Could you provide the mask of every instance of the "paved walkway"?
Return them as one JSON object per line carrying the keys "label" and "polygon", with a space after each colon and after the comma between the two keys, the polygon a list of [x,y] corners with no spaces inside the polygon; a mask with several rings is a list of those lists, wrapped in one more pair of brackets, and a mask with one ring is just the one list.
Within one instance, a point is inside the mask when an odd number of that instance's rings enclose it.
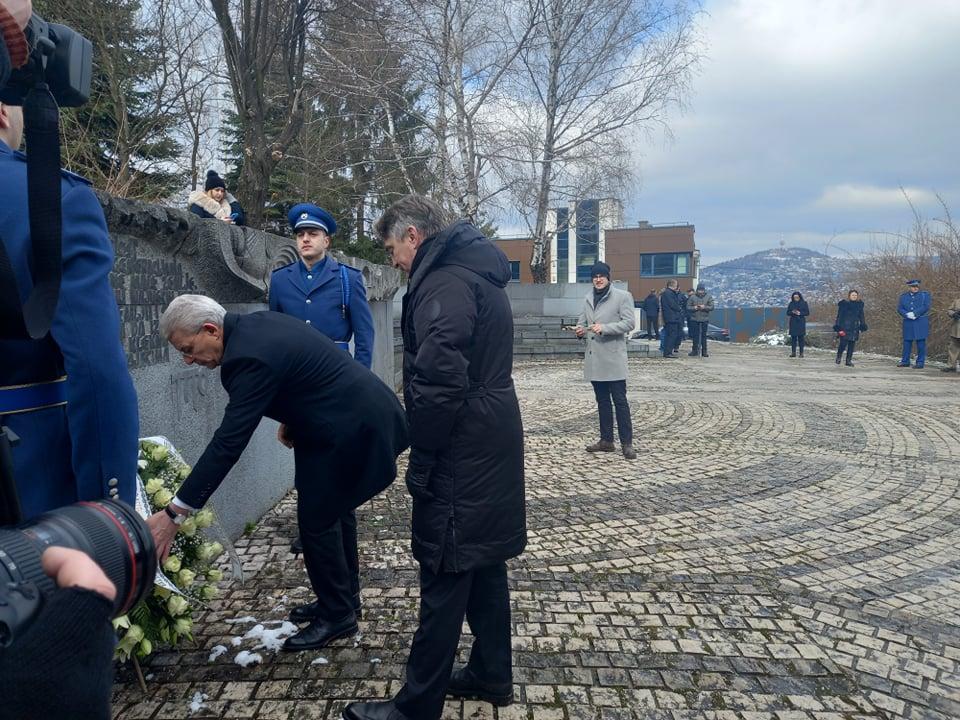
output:
{"label": "paved walkway", "polygon": [[[581,449],[596,438],[595,405],[578,363],[529,363],[515,368],[527,436],[529,547],[512,565],[516,704],[497,711],[487,704],[449,702],[443,718],[562,720],[639,718],[777,720],[960,717],[960,472],[960,381],[935,370],[896,370],[889,359],[856,359],[856,368],[837,367],[828,352],[809,351],[804,361],[787,359],[784,349],[712,345],[710,359],[631,360],[629,387],[640,460],[630,463],[618,455],[590,456]],[[248,573],[246,585],[226,584],[224,598],[197,623],[197,649],[155,657],[146,699],[128,674],[121,674],[114,704],[121,718],[335,718],[351,699],[388,697],[399,688],[417,609],[416,569],[408,550],[409,501],[401,481],[360,511],[365,614],[360,638],[323,651],[290,655],[259,649],[263,662],[243,669],[233,661],[237,651],[254,648],[253,640],[234,641],[254,624],[230,619],[278,620],[307,595],[302,567],[286,550],[293,529],[293,504],[286,499],[238,544]],[[219,644],[230,650],[211,662],[211,649]]]}

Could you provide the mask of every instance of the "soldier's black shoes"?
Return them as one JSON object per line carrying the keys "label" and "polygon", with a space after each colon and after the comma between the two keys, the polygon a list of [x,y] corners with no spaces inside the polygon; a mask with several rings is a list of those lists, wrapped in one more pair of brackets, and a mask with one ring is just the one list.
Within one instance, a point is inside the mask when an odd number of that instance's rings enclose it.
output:
{"label": "soldier's black shoes", "polygon": [[355,635],[359,630],[355,615],[351,614],[344,620],[337,623],[331,623],[320,620],[315,620],[296,634],[286,639],[282,647],[284,651],[296,652],[300,651],[321,649],[333,641],[345,637]]}
{"label": "soldier's black shoes", "polygon": [[[318,600],[310,603],[293,608],[289,614],[289,619],[295,623],[311,622],[321,618],[321,614]],[[357,620],[361,619],[362,613],[362,607],[358,596],[355,596],[354,610]]]}
{"label": "soldier's black shoes", "polygon": [[625,459],[632,460],[637,459],[637,453],[630,442],[622,445],[622,453]]}
{"label": "soldier's black shoes", "polygon": [[341,716],[346,720],[410,720],[395,708],[393,700],[382,702],[354,702],[347,705]]}
{"label": "soldier's black shoes", "polygon": [[513,688],[512,683],[487,683],[480,681],[466,666],[453,672],[447,690],[447,694],[454,697],[484,701],[500,707],[511,705],[513,701]]}

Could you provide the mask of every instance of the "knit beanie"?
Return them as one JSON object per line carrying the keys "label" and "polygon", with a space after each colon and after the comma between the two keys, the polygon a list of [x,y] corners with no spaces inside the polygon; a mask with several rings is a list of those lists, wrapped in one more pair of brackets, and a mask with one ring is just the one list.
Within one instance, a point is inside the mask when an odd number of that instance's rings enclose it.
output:
{"label": "knit beanie", "polygon": [[610,266],[604,262],[598,261],[591,267],[591,278],[595,277],[599,275],[605,276],[609,281],[610,277]]}
{"label": "knit beanie", "polygon": [[209,170],[207,174],[204,188],[205,192],[215,188],[226,188],[225,183],[215,170]]}

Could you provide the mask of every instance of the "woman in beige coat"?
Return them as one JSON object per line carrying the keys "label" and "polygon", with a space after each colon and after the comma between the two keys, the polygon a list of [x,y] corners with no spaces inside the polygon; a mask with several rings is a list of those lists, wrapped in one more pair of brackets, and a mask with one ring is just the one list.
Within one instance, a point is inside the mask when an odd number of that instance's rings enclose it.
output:
{"label": "woman in beige coat", "polygon": [[635,326],[634,300],[629,292],[613,288],[610,279],[610,266],[598,261],[591,269],[593,292],[586,297],[576,328],[577,337],[586,338],[584,377],[593,384],[599,414],[600,440],[585,449],[589,452],[611,452],[615,450],[613,439],[613,407],[616,412],[617,429],[624,458],[631,459],[638,457],[632,445],[632,424],[626,394],[627,360],[626,339]]}

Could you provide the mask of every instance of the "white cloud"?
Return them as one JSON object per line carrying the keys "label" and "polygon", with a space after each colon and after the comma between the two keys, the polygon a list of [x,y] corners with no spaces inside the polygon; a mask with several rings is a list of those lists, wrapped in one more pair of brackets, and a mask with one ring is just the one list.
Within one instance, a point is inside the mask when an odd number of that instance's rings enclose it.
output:
{"label": "white cloud", "polygon": [[817,208],[842,210],[886,208],[899,208],[909,201],[916,206],[933,206],[937,201],[935,193],[918,188],[886,188],[868,185],[848,184],[828,186],[813,204]]}
{"label": "white cloud", "polygon": [[736,0],[732,2],[708,2],[703,27],[709,55],[694,86],[688,113],[672,120],[673,143],[636,139],[642,185],[633,197],[625,198],[628,222],[688,220],[697,226],[697,242],[707,263],[776,245],[781,235],[814,238],[848,237],[848,250],[869,247],[870,231],[908,229],[914,216],[898,188],[904,187],[917,207],[935,212],[935,194],[939,194],[960,215],[960,186],[956,124],[960,114],[960,57],[955,44],[960,32],[960,1],[940,0],[907,3],[893,0]]}

